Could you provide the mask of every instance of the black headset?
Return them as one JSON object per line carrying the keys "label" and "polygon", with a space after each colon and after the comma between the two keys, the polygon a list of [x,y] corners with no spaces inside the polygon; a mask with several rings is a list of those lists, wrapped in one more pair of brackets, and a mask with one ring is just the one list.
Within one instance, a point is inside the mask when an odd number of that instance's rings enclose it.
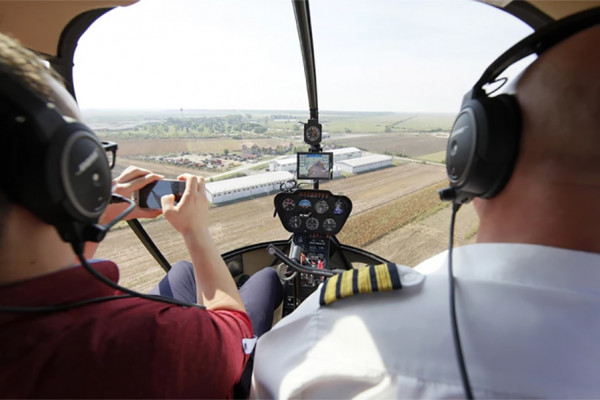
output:
{"label": "black headset", "polygon": [[[92,268],[83,256],[84,241],[101,241],[112,226],[134,209],[136,203],[117,195],[111,195],[111,169],[103,146],[92,130],[82,123],[68,121],[58,112],[53,104],[42,100],[17,78],[3,69],[0,64],[0,125],[4,140],[3,152],[0,156],[0,165],[4,174],[0,184],[8,201],[22,205],[43,221],[55,227],[64,241],[71,243],[84,268],[99,280],[125,294],[89,299],[77,302],[57,305],[25,307],[0,305],[0,312],[28,313],[55,312],[107,301],[133,297],[190,307],[205,308],[200,305],[187,303],[159,296],[142,294],[116,284]],[[97,224],[99,218],[112,200],[129,203],[129,207],[107,224],[103,226]]]}
{"label": "black headset", "polygon": [[53,104],[41,99],[16,77],[3,68],[0,72],[0,114],[4,146],[3,162],[5,174],[1,186],[9,201],[22,205],[43,221],[56,227],[62,239],[67,242],[82,242],[96,239],[98,232],[96,223],[111,199],[111,172],[104,148],[91,129],[79,122],[69,122],[58,112]]}
{"label": "black headset", "polygon": [[467,203],[475,197],[490,198],[498,194],[504,188],[512,173],[518,155],[521,132],[521,116],[518,102],[513,94],[505,94],[489,97],[483,87],[487,84],[494,83],[499,75],[516,62],[534,53],[540,54],[565,39],[600,22],[600,8],[597,7],[565,18],[540,29],[516,44],[495,60],[486,70],[470,91],[464,96],[460,111],[454,123],[447,143],[446,156],[446,166],[450,187],[439,191],[440,199],[460,204]]}
{"label": "black headset", "polygon": [[540,29],[519,42],[496,59],[486,70],[470,91],[465,94],[460,111],[454,123],[448,140],[446,154],[446,166],[450,187],[438,191],[441,201],[453,201],[450,225],[448,256],[449,296],[451,326],[458,364],[466,398],[474,399],[461,343],[456,315],[455,279],[453,272],[453,236],[456,213],[463,203],[467,203],[475,197],[491,198],[501,192],[510,178],[518,156],[521,133],[521,116],[519,106],[514,94],[501,94],[490,98],[484,89],[485,84],[495,83],[498,76],[516,62],[534,53],[540,54],[565,39],[585,29],[600,23],[600,6],[565,18]]}

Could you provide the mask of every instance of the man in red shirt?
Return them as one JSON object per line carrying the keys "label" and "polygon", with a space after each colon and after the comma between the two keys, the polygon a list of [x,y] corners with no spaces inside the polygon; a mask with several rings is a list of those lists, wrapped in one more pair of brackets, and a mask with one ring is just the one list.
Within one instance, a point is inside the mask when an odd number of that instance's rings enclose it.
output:
{"label": "man in red shirt", "polygon": [[[188,248],[196,281],[197,304],[177,305],[162,297],[115,291],[118,274],[116,265],[107,261],[92,263],[92,271],[77,265],[75,255],[85,239],[103,232],[95,222],[112,220],[121,210],[118,205],[107,206],[111,188],[110,171],[102,149],[93,134],[80,133],[85,127],[67,122],[80,119],[76,102],[39,59],[12,39],[0,34],[0,123],[5,154],[0,158],[4,175],[0,184],[0,397],[24,398],[214,398],[233,397],[233,386],[239,381],[254,344],[252,325],[237,288],[208,231],[208,208],[203,179],[185,174],[186,189],[181,201],[175,206],[173,195],[162,197],[163,215],[181,234]],[[113,191],[127,198],[134,191],[162,177],[138,168],[130,168],[113,183]],[[136,208],[128,218],[152,217],[161,212]],[[65,134],[63,127],[47,135],[46,128],[57,120],[66,128],[75,128]],[[73,154],[90,148],[94,149],[73,164]],[[93,254],[94,246],[87,246],[86,256]],[[34,100],[30,109],[26,99]],[[107,187],[106,197],[102,185]]]}

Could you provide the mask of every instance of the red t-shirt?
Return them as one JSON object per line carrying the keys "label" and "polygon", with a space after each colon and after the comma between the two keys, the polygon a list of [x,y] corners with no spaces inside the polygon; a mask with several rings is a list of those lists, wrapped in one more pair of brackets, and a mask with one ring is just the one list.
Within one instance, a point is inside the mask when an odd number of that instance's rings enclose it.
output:
{"label": "red t-shirt", "polygon": [[[232,397],[232,388],[239,379],[248,358],[242,347],[242,338],[253,338],[251,323],[246,313],[233,311],[210,311],[192,307],[185,307],[137,298],[125,298],[52,313],[0,313],[0,397],[19,398],[25,397],[62,398],[217,398]],[[114,290],[96,279],[81,267],[75,267],[23,282],[0,286],[0,306],[42,306],[68,303],[115,294]],[[96,270],[116,282],[119,276],[117,266],[109,261],[93,263]]]}

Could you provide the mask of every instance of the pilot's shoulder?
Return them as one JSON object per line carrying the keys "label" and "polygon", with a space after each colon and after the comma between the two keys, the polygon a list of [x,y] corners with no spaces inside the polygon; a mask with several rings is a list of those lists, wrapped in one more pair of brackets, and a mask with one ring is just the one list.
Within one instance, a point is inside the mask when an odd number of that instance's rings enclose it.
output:
{"label": "pilot's shoulder", "polygon": [[425,276],[409,267],[392,263],[371,265],[358,269],[352,269],[328,278],[321,287],[319,298],[321,306],[330,304],[338,300],[358,294],[396,290],[421,284]]}

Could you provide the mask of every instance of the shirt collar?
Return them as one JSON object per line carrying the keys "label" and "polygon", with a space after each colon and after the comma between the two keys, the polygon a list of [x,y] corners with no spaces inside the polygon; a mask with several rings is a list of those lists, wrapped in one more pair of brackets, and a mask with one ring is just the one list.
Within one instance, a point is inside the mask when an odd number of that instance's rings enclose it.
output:
{"label": "shirt collar", "polygon": [[[596,295],[600,295],[600,254],[553,247],[540,245],[501,243],[479,243],[454,248],[453,253],[453,263],[454,275],[459,279],[487,280],[506,283],[565,290],[569,290]],[[431,273],[447,273],[447,252],[444,252],[423,263],[417,270],[426,274]]]}

